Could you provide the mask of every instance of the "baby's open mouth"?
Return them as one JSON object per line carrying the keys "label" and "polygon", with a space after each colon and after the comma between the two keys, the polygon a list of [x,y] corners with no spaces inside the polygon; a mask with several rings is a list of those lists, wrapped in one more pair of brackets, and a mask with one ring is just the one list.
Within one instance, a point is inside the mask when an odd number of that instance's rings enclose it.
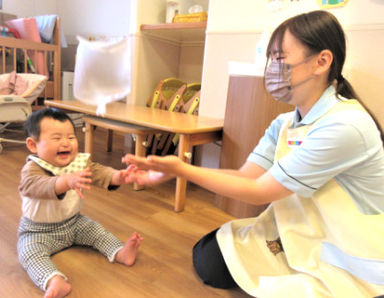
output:
{"label": "baby's open mouth", "polygon": [[57,153],[59,156],[66,156],[70,154],[72,152],[68,151],[61,151]]}

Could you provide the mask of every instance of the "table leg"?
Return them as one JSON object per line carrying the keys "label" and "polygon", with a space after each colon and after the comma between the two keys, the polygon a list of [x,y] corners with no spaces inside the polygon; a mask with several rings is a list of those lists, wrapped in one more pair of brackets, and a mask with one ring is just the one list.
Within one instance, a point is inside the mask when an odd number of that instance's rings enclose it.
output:
{"label": "table leg", "polygon": [[107,152],[112,152],[113,136],[113,131],[112,129],[108,129],[107,132]]}
{"label": "table leg", "polygon": [[[135,154],[135,155],[141,157],[145,157],[146,149],[143,145],[144,139],[145,141],[145,136],[141,134],[136,134]],[[140,190],[144,189],[144,186],[134,183],[133,187],[135,191],[136,190]]]}
{"label": "table leg", "polygon": [[93,150],[93,132],[94,128],[93,125],[89,124],[90,123],[85,123],[85,149],[85,153],[90,153],[92,156]]}
{"label": "table leg", "polygon": [[[184,178],[177,177],[176,180],[176,184],[175,203],[174,210],[177,212],[183,211],[185,205],[186,193],[187,180]],[[185,153],[189,152],[190,148],[190,135],[186,134],[180,134],[180,138],[179,142],[178,153],[179,158],[183,160],[184,161],[189,161],[189,160],[185,155]]]}

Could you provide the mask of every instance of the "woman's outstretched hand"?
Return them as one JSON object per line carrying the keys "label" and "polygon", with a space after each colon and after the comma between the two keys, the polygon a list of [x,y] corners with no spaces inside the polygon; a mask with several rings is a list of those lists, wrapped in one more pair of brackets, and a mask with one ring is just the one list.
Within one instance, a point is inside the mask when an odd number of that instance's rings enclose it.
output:
{"label": "woman's outstretched hand", "polygon": [[122,158],[122,162],[128,165],[125,175],[125,183],[137,183],[141,185],[153,185],[161,183],[169,180],[175,177],[177,170],[178,166],[182,164],[181,160],[175,156],[169,156],[161,157],[157,156],[139,157],[131,154],[127,154]]}
{"label": "woman's outstretched hand", "polygon": [[139,157],[131,154],[127,154],[122,158],[122,162],[126,163],[128,165],[132,164],[142,170],[152,170],[165,173],[173,174],[177,174],[178,167],[183,163],[178,157],[172,155],[166,156],[160,157],[162,156],[151,155],[147,157]]}

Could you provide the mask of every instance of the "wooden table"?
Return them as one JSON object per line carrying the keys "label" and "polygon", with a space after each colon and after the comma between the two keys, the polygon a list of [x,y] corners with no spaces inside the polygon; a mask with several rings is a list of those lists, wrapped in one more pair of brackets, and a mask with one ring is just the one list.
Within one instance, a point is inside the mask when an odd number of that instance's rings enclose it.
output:
{"label": "wooden table", "polygon": [[[122,102],[114,102],[107,105],[105,114],[100,119],[114,120],[114,125],[121,123],[122,127],[127,124],[131,124],[170,133],[178,133],[180,136],[178,148],[178,154],[179,158],[188,163],[191,157],[191,147],[220,140],[223,126],[223,119],[219,119],[174,112],[127,104]],[[96,107],[74,100],[46,100],[45,105],[69,111],[84,113],[85,115],[96,116]],[[178,212],[183,210],[185,205],[187,180],[177,176],[176,186],[174,211]],[[93,135],[90,129],[86,129],[85,139],[87,143],[86,147],[90,151]],[[135,153],[142,156],[143,150],[140,150]]]}

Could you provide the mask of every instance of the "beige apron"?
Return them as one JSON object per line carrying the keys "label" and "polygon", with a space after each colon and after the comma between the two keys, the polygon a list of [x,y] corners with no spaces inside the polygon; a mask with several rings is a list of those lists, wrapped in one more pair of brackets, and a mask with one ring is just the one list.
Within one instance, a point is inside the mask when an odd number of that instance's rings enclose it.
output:
{"label": "beige apron", "polygon": [[[353,200],[335,181],[331,180],[322,187],[310,198],[302,198],[295,194],[281,200],[273,202],[258,218],[239,219],[225,224],[217,232],[217,239],[227,265],[233,277],[240,287],[249,294],[258,297],[372,297],[384,293],[384,214],[368,215],[361,213]],[[283,124],[279,137],[276,152],[275,161],[279,160],[303,140],[314,125],[290,129],[293,119]],[[338,102],[327,114],[334,113],[345,110],[364,110],[356,100]],[[266,240],[275,240],[280,237],[284,251],[274,255],[266,245]]]}

